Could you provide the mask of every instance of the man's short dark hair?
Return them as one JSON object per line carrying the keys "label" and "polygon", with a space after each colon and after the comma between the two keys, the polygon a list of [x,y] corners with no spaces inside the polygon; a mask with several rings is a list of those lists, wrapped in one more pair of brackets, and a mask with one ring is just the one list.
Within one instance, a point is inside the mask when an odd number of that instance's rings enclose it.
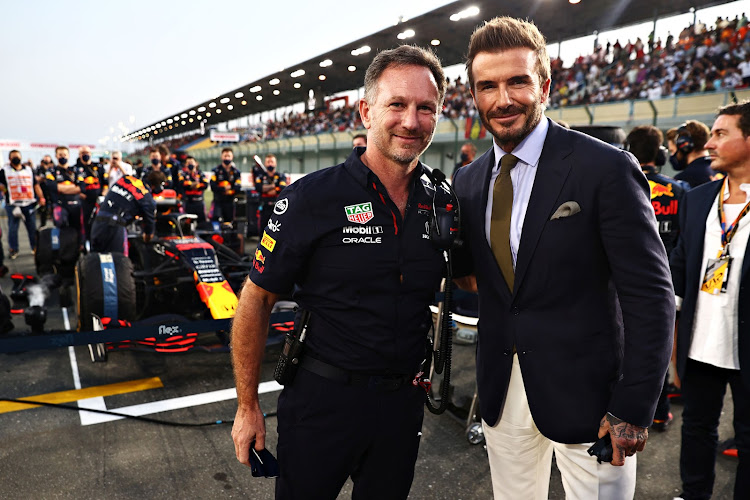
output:
{"label": "man's short dark hair", "polygon": [[372,105],[377,97],[378,81],[384,71],[391,67],[399,67],[412,65],[425,67],[430,70],[436,82],[439,94],[438,112],[442,109],[446,88],[446,79],[440,61],[432,50],[410,45],[402,45],[394,49],[384,50],[377,54],[367,69],[364,82],[364,100]]}
{"label": "man's short dark hair", "polygon": [[13,155],[14,153],[18,153],[20,156],[20,151],[15,149],[9,152],[8,158],[10,159]]}
{"label": "man's short dark hair", "polygon": [[230,147],[226,147],[222,149],[221,154],[224,154],[225,152],[229,152],[233,154],[233,149]]}
{"label": "man's short dark hair", "polygon": [[717,115],[739,116],[738,125],[744,137],[750,136],[750,100],[744,100],[739,103],[725,106],[720,108]]}
{"label": "man's short dark hair", "polygon": [[646,125],[633,128],[626,138],[628,149],[636,158],[641,165],[650,164],[655,162],[659,149],[663,142],[663,133],[657,128],[650,125]]}
{"label": "man's short dark hair", "polygon": [[185,157],[185,161],[192,159],[194,160],[195,158],[193,156],[189,155]]}
{"label": "man's short dark hair", "polygon": [[[708,126],[701,122],[696,120],[687,120],[681,128],[684,127],[687,131],[694,145],[693,151],[698,151],[703,150],[710,137],[710,130]],[[678,135],[680,135],[680,131],[678,127]]]}
{"label": "man's short dark hair", "polygon": [[546,40],[534,23],[529,21],[504,16],[494,18],[475,30],[470,39],[466,67],[470,88],[474,88],[472,66],[475,56],[482,52],[489,52],[493,53],[518,48],[527,48],[533,50],[537,56],[536,70],[540,78],[540,84],[544,84],[546,80],[550,78],[551,70],[551,65],[546,46]]}
{"label": "man's short dark hair", "polygon": [[153,171],[148,174],[147,179],[148,184],[153,188],[157,187],[166,182],[166,175],[161,171]]}
{"label": "man's short dark hair", "polygon": [[162,144],[158,146],[158,151],[161,156],[169,157],[170,153],[169,149],[166,145]]}

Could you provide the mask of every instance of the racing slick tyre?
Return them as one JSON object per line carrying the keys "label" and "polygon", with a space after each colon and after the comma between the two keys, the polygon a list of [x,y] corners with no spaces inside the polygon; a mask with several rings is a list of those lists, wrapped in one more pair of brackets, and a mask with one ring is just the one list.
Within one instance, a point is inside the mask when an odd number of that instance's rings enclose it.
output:
{"label": "racing slick tyre", "polygon": [[75,270],[76,284],[78,295],[78,331],[90,331],[94,329],[91,315],[95,314],[101,318],[109,318],[121,320],[132,321],[136,314],[136,304],[135,285],[133,277],[133,267],[131,262],[123,253],[98,253],[92,252],[80,258]]}
{"label": "racing slick tyre", "polygon": [[35,253],[35,263],[38,276],[57,273],[61,267],[68,267],[72,268],[75,264],[78,257],[78,249],[79,245],[78,236],[78,232],[75,228],[69,227],[58,228],[54,227],[51,227],[38,230],[37,241],[37,247]]}

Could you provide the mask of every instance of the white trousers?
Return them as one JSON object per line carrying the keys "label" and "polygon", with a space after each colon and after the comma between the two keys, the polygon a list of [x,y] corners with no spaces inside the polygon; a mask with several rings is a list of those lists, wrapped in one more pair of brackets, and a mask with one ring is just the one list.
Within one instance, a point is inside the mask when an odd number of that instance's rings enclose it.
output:
{"label": "white trousers", "polygon": [[492,427],[483,421],[483,425],[488,453],[495,500],[546,500],[548,496],[553,452],[561,475],[567,500],[590,500],[594,499],[609,500],[632,499],[634,495],[636,475],[636,456],[627,458],[623,467],[615,467],[608,463],[598,464],[595,458],[588,455],[587,450],[593,443],[565,444],[552,441],[542,435],[537,428],[531,415],[517,355],[514,355],[512,371],[505,403],[499,421]]}

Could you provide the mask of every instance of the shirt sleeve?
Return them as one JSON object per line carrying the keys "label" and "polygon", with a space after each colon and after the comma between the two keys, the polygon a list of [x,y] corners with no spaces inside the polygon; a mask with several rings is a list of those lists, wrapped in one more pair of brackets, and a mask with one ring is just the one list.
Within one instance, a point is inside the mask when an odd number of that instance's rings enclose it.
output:
{"label": "shirt sleeve", "polygon": [[295,283],[303,273],[317,233],[314,214],[304,195],[304,184],[298,181],[284,190],[279,196],[268,225],[261,235],[259,244],[254,254],[253,267],[249,275],[251,280],[257,285],[272,293],[283,294],[291,291]]}

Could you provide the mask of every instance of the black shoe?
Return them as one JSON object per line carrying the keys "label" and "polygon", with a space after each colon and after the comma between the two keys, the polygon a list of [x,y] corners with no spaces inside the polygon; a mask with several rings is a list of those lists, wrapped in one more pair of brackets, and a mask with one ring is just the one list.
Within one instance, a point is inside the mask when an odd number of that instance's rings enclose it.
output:
{"label": "black shoe", "polygon": [[673,416],[670,411],[666,419],[660,420],[662,419],[654,419],[651,428],[657,431],[662,432],[666,431],[669,426],[673,420]]}

